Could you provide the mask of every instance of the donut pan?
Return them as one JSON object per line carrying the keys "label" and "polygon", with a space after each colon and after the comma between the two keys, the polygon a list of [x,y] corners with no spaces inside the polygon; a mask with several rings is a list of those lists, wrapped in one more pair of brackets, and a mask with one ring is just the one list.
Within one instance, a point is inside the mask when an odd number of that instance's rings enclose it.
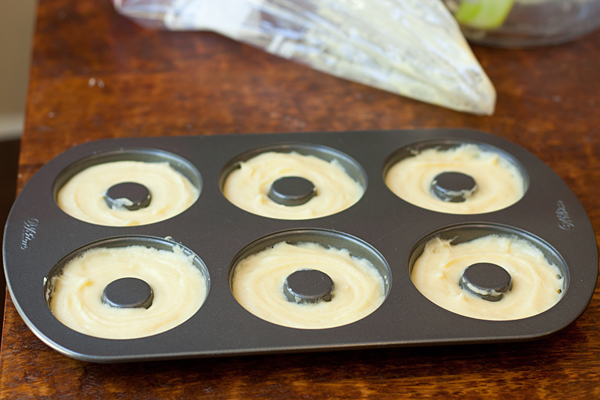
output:
{"label": "donut pan", "polygon": [[[68,150],[43,166],[25,186],[15,202],[4,230],[4,267],[10,293],[17,310],[30,329],[51,348],[75,359],[102,363],[151,360],[388,347],[522,341],[537,339],[558,332],[577,319],[591,301],[598,274],[598,256],[595,235],[585,210],[570,189],[548,166],[524,149],[497,136],[466,129],[409,130],[272,134],[110,139],[90,142]],[[49,278],[60,272],[63,264],[87,248],[137,244],[170,250],[176,242],[195,255],[195,262],[209,282],[208,296],[199,311],[185,322],[166,332],[138,339],[104,339],[81,334],[61,324],[48,307]],[[382,305],[370,315],[351,324],[327,329],[295,329],[268,323],[245,310],[233,297],[230,284],[236,261],[283,240],[290,242],[315,241],[324,245],[347,249],[354,255],[370,259],[384,277],[386,297]],[[430,302],[414,287],[409,271],[428,238],[436,236],[464,241],[491,233],[515,235],[533,242],[564,274],[563,298],[552,308],[530,318],[506,321],[480,320],[457,315]],[[412,205],[393,194],[384,183],[384,176],[391,163],[425,147],[450,147],[469,142],[497,152],[519,168],[525,178],[526,192],[520,201],[502,210],[482,214],[456,215],[431,211]],[[222,193],[223,180],[239,161],[268,150],[316,155],[329,161],[335,158],[366,189],[359,202],[337,214],[309,220],[278,220],[251,214],[231,204]],[[56,205],[56,193],[69,177],[86,167],[105,161],[130,160],[167,161],[201,189],[199,199],[185,212],[161,222],[133,227],[113,227],[90,224],[69,216]]]}

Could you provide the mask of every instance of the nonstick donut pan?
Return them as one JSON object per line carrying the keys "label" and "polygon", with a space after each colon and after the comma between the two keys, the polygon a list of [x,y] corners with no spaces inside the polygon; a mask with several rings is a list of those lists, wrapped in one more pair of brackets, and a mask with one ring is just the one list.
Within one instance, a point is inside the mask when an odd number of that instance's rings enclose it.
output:
{"label": "nonstick donut pan", "polygon": [[[235,135],[110,139],[90,142],[68,150],[43,166],[25,186],[15,202],[6,225],[3,245],[5,274],[12,299],[23,320],[40,339],[56,351],[77,359],[102,363],[151,360],[386,347],[522,341],[538,339],[562,330],[581,315],[591,300],[598,275],[598,252],[592,224],[574,193],[548,166],[524,149],[497,136],[466,129],[412,130]],[[76,332],[59,321],[50,310],[54,277],[61,275],[63,266],[87,249],[120,247],[138,245],[168,251],[179,245],[206,279],[207,294],[201,307],[186,321],[157,335],[130,339],[106,339]],[[265,321],[242,307],[231,292],[235,269],[240,260],[283,241],[290,243],[313,242],[329,247],[348,250],[352,256],[369,260],[384,280],[384,301],[375,311],[357,321],[342,326],[320,329],[292,328]],[[534,244],[557,269],[563,280],[562,297],[552,308],[531,317],[511,320],[487,320],[461,316],[431,302],[411,283],[411,269],[429,239],[438,237],[460,243],[491,234],[517,237]],[[384,177],[392,164],[428,148],[449,149],[468,143],[496,153],[517,169],[523,178],[524,196],[514,204],[496,211],[474,214],[453,214],[420,208],[396,196],[385,184]],[[57,205],[57,193],[72,176],[91,166],[111,161],[167,162],[201,191],[197,200],[182,213],[147,225],[117,227],[85,222],[69,215]],[[317,218],[289,220],[270,218],[248,212],[232,204],[223,194],[225,179],[245,160],[268,151],[311,155],[338,164],[365,189],[361,198],[343,211]],[[293,181],[278,185],[275,198],[312,197],[310,185],[295,194]]]}

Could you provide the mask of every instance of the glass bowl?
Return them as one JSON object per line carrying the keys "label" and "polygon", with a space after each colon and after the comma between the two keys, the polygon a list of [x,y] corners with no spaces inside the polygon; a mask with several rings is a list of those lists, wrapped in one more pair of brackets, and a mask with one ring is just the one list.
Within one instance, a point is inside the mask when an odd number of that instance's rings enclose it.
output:
{"label": "glass bowl", "polygon": [[456,18],[465,36],[470,42],[494,47],[521,48],[560,44],[571,41],[600,27],[600,0],[443,0],[446,5]]}

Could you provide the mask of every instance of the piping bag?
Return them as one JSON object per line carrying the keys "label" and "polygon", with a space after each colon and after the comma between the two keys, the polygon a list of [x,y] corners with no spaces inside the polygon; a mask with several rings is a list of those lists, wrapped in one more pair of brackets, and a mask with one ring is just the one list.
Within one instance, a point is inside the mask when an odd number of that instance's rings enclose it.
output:
{"label": "piping bag", "polygon": [[491,115],[494,111],[496,96],[494,87],[473,54],[453,17],[440,0],[156,0],[113,0],[116,10],[146,27],[158,27],[170,30],[208,30],[335,76],[450,109],[481,115]]}

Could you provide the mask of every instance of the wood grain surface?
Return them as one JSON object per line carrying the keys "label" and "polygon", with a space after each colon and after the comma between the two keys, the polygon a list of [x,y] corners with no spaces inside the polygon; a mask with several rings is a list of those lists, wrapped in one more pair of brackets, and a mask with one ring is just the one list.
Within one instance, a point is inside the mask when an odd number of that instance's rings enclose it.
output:
{"label": "wood grain surface", "polygon": [[[529,50],[505,50],[477,47],[473,50],[498,90],[498,102],[494,116],[484,117],[455,112],[335,78],[212,33],[202,32],[171,32],[146,30],[115,13],[109,0],[41,0],[39,6],[27,107],[26,127],[22,142],[18,184],[20,189],[43,164],[72,146],[99,138],[242,133],[464,127],[479,129],[508,139],[528,149],[557,172],[581,200],[596,229],[600,233],[600,160],[600,31],[567,45]],[[2,337],[0,397],[4,399],[39,398],[97,398],[148,399],[163,398],[252,399],[384,399],[438,397],[444,398],[531,399],[600,398],[600,291],[598,287],[589,307],[577,321],[553,337],[529,343],[410,348],[241,357],[109,365],[100,365],[71,360],[50,349],[28,330],[8,296]]]}

